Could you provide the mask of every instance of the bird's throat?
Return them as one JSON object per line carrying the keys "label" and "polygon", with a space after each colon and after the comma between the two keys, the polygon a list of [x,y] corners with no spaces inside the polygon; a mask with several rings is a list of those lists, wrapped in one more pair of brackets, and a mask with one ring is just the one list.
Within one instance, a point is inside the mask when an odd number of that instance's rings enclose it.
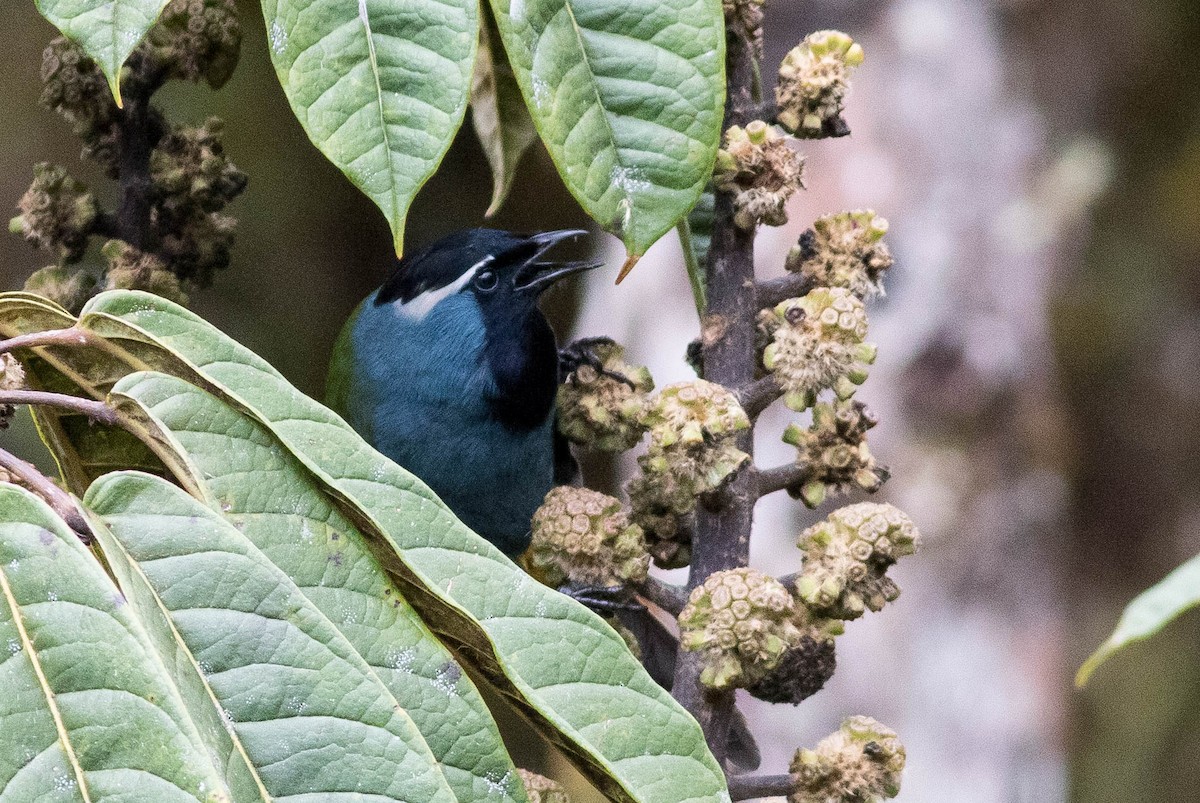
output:
{"label": "bird's throat", "polygon": [[483,355],[495,383],[495,391],[487,396],[487,401],[492,417],[510,430],[524,432],[543,425],[552,413],[557,386],[558,362],[557,346],[553,332],[541,313],[535,310],[522,325],[514,326],[489,325]]}

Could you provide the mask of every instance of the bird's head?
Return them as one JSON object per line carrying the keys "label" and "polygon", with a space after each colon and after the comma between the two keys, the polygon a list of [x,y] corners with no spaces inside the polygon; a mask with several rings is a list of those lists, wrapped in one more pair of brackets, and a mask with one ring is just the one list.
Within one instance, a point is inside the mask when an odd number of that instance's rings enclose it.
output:
{"label": "bird's head", "polygon": [[600,263],[584,261],[553,261],[542,258],[558,243],[586,234],[579,230],[554,231],[531,235],[522,235],[499,230],[478,228],[456,232],[401,260],[391,278],[379,289],[374,298],[374,305],[393,304],[400,315],[416,322],[436,314],[442,303],[469,294],[477,304],[489,326],[518,326],[535,314],[541,293],[564,277],[599,266]]}

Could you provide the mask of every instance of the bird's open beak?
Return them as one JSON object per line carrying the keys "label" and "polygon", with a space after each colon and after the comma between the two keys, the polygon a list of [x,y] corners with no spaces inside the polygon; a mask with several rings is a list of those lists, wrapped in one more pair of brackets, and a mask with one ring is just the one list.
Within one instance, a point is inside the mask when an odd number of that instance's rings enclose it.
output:
{"label": "bird's open beak", "polygon": [[541,233],[530,238],[537,247],[537,251],[520,271],[515,286],[519,291],[539,294],[565,277],[602,266],[603,262],[586,261],[552,262],[535,260],[561,242],[586,235],[586,230],[565,230]]}

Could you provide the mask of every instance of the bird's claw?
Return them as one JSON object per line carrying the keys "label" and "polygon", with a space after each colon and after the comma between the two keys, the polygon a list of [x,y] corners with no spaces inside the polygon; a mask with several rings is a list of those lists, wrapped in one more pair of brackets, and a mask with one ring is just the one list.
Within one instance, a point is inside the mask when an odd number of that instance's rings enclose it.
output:
{"label": "bird's claw", "polygon": [[644,606],[637,602],[628,588],[621,586],[574,586],[569,584],[560,588],[559,591],[596,612],[610,614],[620,611],[635,611],[644,610]]}
{"label": "bird's claw", "polygon": [[639,386],[623,373],[607,369],[602,361],[594,352],[595,347],[601,345],[617,345],[613,339],[605,336],[578,339],[559,351],[560,381],[565,381],[567,376],[583,365],[591,367],[599,374],[627,385],[634,390]]}

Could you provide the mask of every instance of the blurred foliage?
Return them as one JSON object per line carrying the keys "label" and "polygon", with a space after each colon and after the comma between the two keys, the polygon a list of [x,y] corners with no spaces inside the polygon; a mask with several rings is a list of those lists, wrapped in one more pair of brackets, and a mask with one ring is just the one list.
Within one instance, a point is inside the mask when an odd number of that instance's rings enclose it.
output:
{"label": "blurred foliage", "polygon": [[[1193,0],[1164,0],[1135,4],[1070,0],[1043,4],[1019,3],[1008,21],[1032,62],[1031,76],[1055,74],[1055,80],[1033,82],[1045,109],[1054,109],[1056,133],[1090,127],[1112,146],[1119,167],[1106,197],[1096,206],[1079,255],[1077,271],[1064,277],[1053,320],[1060,378],[1075,441],[1073,527],[1068,534],[1065,600],[1074,624],[1068,653],[1075,667],[1106,634],[1130,597],[1200,550],[1200,513],[1195,494],[1200,475],[1200,239],[1200,56],[1193,45],[1200,32],[1200,14]],[[1149,643],[1133,647],[1102,667],[1084,693],[1075,696],[1069,735],[1073,802],[1193,800],[1200,774],[1200,618],[1191,613]],[[1063,43],[1053,54],[1043,51],[1047,38]]]}

